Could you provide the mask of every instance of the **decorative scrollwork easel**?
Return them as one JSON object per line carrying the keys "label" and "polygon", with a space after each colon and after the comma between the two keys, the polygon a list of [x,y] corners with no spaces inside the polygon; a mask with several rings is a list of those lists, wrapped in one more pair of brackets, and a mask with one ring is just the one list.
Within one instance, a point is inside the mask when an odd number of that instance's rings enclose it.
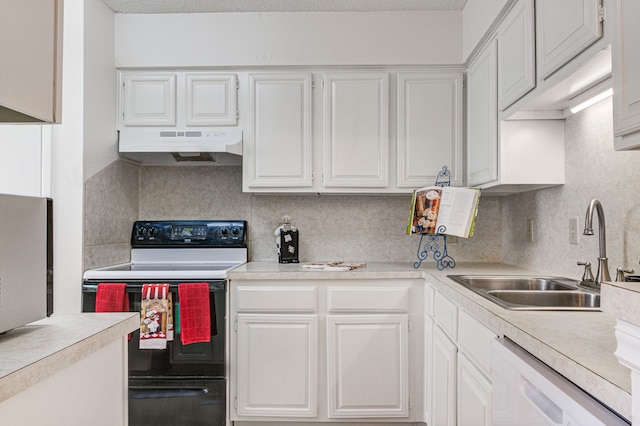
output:
{"label": "decorative scrollwork easel", "polygon": [[[430,253],[433,253],[433,258],[436,263],[437,269],[441,271],[446,268],[455,268],[456,262],[447,252],[446,235],[442,234],[447,230],[443,225],[437,229],[435,234],[420,234],[420,239],[417,251],[417,260],[414,264],[414,268],[417,269],[420,267],[422,262],[428,258]],[[443,166],[436,179],[435,185],[443,187],[450,186],[450,171],[447,166]],[[440,249],[439,239],[442,238],[442,249]]]}

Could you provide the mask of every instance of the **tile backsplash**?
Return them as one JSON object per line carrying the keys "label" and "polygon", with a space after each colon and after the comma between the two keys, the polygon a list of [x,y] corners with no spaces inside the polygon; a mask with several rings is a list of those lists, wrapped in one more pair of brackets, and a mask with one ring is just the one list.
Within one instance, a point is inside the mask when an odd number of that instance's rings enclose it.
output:
{"label": "tile backsplash", "polygon": [[[277,261],[274,232],[284,214],[289,215],[300,230],[300,261],[329,260],[415,262],[419,237],[404,235],[411,195],[257,195],[242,193],[242,167],[141,167],[122,161],[117,161],[89,179],[85,191],[85,269],[128,260],[130,231],[133,220],[182,219],[246,219],[249,224],[250,260]],[[611,274],[615,275],[615,266],[635,267],[640,257],[640,198],[638,194],[640,152],[617,152],[613,150],[611,100],[606,100],[576,115],[567,118],[565,123],[566,185],[505,197],[481,196],[475,236],[449,244],[449,254],[459,262],[502,262],[520,265],[545,273],[554,273],[577,277],[582,274],[575,262],[582,260],[596,264],[598,237],[580,236],[579,245],[569,245],[569,217],[578,217],[580,229],[584,226],[584,214],[591,198],[600,198],[605,211]],[[526,236],[526,219],[535,221],[534,243],[528,242]]]}

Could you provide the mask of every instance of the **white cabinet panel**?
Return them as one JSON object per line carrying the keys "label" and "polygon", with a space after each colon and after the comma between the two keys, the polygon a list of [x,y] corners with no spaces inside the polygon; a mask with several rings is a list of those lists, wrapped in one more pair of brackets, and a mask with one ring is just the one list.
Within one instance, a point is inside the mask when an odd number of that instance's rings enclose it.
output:
{"label": "white cabinet panel", "polygon": [[497,119],[497,42],[493,40],[468,68],[467,106],[468,110],[467,122],[467,172],[468,176],[467,183],[470,187],[498,179],[498,148]]}
{"label": "white cabinet panel", "polygon": [[235,74],[199,73],[190,73],[185,75],[186,93],[186,115],[185,122],[186,126],[202,126],[237,125],[237,103],[236,88],[237,78]]}
{"label": "white cabinet panel", "polygon": [[3,0],[1,4],[0,23],[0,95],[0,122],[61,122],[62,94],[63,0]]}
{"label": "white cabinet panel", "polygon": [[505,19],[500,25],[497,35],[499,52],[498,59],[498,78],[499,104],[500,110],[504,110],[535,87],[535,46],[534,23],[534,0],[522,0],[515,3]]}
{"label": "white cabinet panel", "polygon": [[397,81],[397,186],[415,188],[434,183],[441,168],[446,165],[452,171],[451,184],[455,186],[463,185],[462,157],[462,73],[398,73]]}
{"label": "white cabinet panel", "polygon": [[633,0],[616,0],[616,7],[614,31],[613,54],[614,114],[614,127],[616,138],[616,149],[637,149],[640,144],[638,135],[633,138],[637,141],[632,143],[632,138],[621,138],[640,131],[640,80],[638,76],[640,72],[640,28],[638,24],[640,17],[640,2]]}
{"label": "white cabinet panel", "polygon": [[123,75],[123,125],[128,126],[176,126],[176,74],[162,74],[128,73]]}
{"label": "white cabinet panel", "polygon": [[0,125],[0,193],[30,196],[50,196],[51,172],[51,126],[45,125]]}
{"label": "white cabinet panel", "polygon": [[432,369],[431,416],[432,424],[440,426],[456,426],[456,366],[457,350],[455,346],[438,326],[434,326],[433,334],[432,363]]}
{"label": "white cabinet panel", "polygon": [[261,73],[249,75],[249,101],[250,107],[248,133],[244,151],[244,169],[245,178],[243,182],[246,191],[255,191],[261,188],[310,188],[312,184],[312,110],[311,73]]}
{"label": "white cabinet panel", "polygon": [[330,188],[359,187],[375,187],[384,188],[388,186],[389,150],[389,78],[387,73],[369,72],[352,73],[325,73],[324,95],[323,186]]}
{"label": "white cabinet panel", "polygon": [[262,315],[241,314],[237,316],[238,331],[237,352],[237,414],[243,416],[315,417],[317,409],[316,393],[317,389],[317,362],[318,354],[317,317],[313,315]]}
{"label": "white cabinet panel", "polygon": [[329,414],[330,418],[397,417],[407,417],[409,413],[408,397],[409,393],[408,374],[408,315],[359,315],[339,316],[331,315],[327,317],[328,348]]}
{"label": "white cabinet panel", "polygon": [[476,367],[463,354],[459,354],[458,357],[457,385],[458,389],[457,410],[457,426],[491,426],[491,398],[492,386],[490,381],[480,373]]}
{"label": "white cabinet panel", "polygon": [[601,0],[536,0],[536,42],[538,75],[540,79],[545,79],[572,59],[596,41],[602,36],[602,24],[600,6]]}

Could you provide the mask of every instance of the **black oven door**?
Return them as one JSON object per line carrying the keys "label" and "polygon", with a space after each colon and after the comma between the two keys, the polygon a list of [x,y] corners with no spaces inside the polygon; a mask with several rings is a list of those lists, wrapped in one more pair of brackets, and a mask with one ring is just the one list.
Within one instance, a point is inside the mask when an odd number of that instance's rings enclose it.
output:
{"label": "black oven door", "polygon": [[[139,331],[131,332],[128,349],[129,383],[129,425],[225,425],[225,301],[226,281],[210,281],[211,333],[211,341],[186,345],[181,345],[179,327],[176,327],[173,341],[167,342],[167,348],[163,350],[149,349],[139,349]],[[141,312],[141,289],[144,282],[127,282],[127,291],[129,298],[129,311],[134,312]],[[83,285],[83,312],[95,312],[95,299],[98,282],[85,281]],[[174,306],[178,303],[178,282],[162,281],[170,284]]]}

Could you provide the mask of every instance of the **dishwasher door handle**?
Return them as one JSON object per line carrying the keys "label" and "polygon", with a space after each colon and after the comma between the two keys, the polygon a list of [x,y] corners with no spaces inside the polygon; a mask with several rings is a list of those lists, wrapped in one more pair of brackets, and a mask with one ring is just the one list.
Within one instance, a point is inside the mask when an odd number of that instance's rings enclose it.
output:
{"label": "dishwasher door handle", "polygon": [[562,425],[563,421],[563,410],[550,399],[540,390],[523,376],[520,376],[520,386],[523,393],[529,401],[531,401],[545,416],[555,424]]}

